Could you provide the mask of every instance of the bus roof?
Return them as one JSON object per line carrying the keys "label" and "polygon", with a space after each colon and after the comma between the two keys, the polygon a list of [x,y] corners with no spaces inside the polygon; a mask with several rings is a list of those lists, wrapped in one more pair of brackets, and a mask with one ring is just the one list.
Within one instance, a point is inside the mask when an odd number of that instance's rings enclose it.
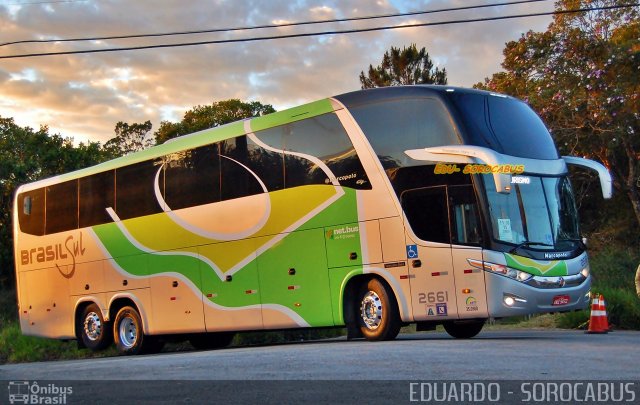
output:
{"label": "bus roof", "polygon": [[494,93],[486,91],[443,85],[413,85],[409,86],[396,86],[368,89],[351,92],[333,97],[338,100],[348,108],[352,108],[364,104],[374,103],[380,101],[403,97],[435,97],[440,98],[443,94],[455,92],[457,93],[476,94],[489,95]]}
{"label": "bus roof", "polygon": [[320,115],[337,110],[330,99],[324,99],[263,116],[238,121],[178,137],[159,145],[137,152],[133,153],[92,166],[71,172],[33,182],[19,187],[16,193],[42,187],[48,185],[80,178],[94,174],[145,161],[162,157],[171,154],[210,144],[246,134],[245,122],[250,121],[251,131],[258,131]]}

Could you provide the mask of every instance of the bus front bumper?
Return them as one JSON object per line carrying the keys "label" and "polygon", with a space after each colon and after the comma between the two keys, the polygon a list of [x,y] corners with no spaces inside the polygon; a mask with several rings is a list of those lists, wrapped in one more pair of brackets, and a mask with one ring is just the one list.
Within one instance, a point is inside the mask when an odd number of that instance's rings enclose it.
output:
{"label": "bus front bumper", "polygon": [[567,312],[584,309],[589,306],[590,300],[591,276],[587,277],[585,281],[576,286],[559,288],[537,288],[509,278],[485,271],[486,288],[488,297],[494,297],[488,301],[489,316],[496,318],[524,315],[535,313]]}

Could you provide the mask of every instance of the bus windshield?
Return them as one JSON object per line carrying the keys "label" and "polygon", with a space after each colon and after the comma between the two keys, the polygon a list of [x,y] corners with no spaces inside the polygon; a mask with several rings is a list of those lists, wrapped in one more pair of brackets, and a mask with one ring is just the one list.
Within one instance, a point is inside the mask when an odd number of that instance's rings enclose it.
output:
{"label": "bus windshield", "polygon": [[547,250],[565,250],[575,248],[579,241],[578,217],[571,185],[567,177],[544,177],[528,175],[513,176],[511,194],[497,194],[492,176],[483,176],[487,197],[493,238],[499,242],[515,245],[522,245],[528,248]]}

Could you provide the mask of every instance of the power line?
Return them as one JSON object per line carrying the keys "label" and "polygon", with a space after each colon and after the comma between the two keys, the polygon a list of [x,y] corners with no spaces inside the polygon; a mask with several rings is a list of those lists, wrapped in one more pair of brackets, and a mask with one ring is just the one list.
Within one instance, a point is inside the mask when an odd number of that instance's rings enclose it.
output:
{"label": "power line", "polygon": [[151,45],[128,47],[97,49],[87,50],[54,52],[10,55],[4,56],[0,56],[0,59],[5,59],[48,56],[114,52],[136,50],[165,48],[217,44],[250,42],[270,40],[346,34],[369,32],[398,29],[459,24],[535,17],[553,15],[558,15],[596,11],[600,11],[633,7],[640,5],[640,3],[631,3],[624,5],[618,5],[555,11],[479,18],[454,20],[426,23],[419,23],[403,25],[387,26],[345,30],[339,30],[308,33],[254,37],[238,39],[215,40],[184,43]]}
{"label": "power line", "polygon": [[50,0],[48,1],[43,1],[25,2],[13,3],[1,4],[4,6],[15,6],[34,5],[51,4],[64,3],[68,3],[85,2],[90,0]]}
{"label": "power line", "polygon": [[387,14],[324,20],[298,22],[252,26],[223,28],[162,33],[142,34],[137,34],[113,36],[58,39],[30,40],[22,40],[3,43],[0,43],[0,47],[5,46],[18,44],[39,43],[69,42],[92,41],[119,39],[127,39],[172,36],[241,31],[298,26],[345,22],[379,19],[411,16],[431,14],[446,12],[490,8],[501,6],[507,6],[528,3],[553,1],[551,0],[520,0],[516,1],[478,5],[446,8],[432,10],[401,13]]}

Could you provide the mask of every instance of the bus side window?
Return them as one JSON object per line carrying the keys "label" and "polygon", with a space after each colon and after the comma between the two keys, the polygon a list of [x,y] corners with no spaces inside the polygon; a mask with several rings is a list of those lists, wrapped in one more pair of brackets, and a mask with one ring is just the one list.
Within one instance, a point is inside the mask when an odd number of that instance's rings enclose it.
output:
{"label": "bus side window", "polygon": [[221,190],[221,200],[228,200],[263,193],[264,191],[255,176],[247,169],[249,162],[249,152],[248,148],[247,137],[245,135],[226,140],[220,143]]}
{"label": "bus side window", "polygon": [[18,219],[21,231],[28,234],[40,236],[44,234],[45,205],[44,188],[21,193],[18,199],[23,208],[18,210]]}
{"label": "bus side window", "polygon": [[452,239],[452,244],[469,245],[481,245],[481,231],[480,218],[476,199],[472,185],[462,185],[460,186],[450,186],[448,190],[449,194],[449,203],[451,211]]}
{"label": "bus side window", "polygon": [[[277,128],[259,131],[260,136],[256,136],[261,144],[257,143],[249,138],[247,143],[249,154],[249,162],[248,166],[252,171],[258,175],[265,185],[268,191],[274,191],[284,189],[284,157],[281,151],[282,147],[282,140],[281,133]],[[260,145],[263,144],[272,149],[266,149]]]}
{"label": "bus side window", "polygon": [[[120,219],[128,219],[163,212],[155,193],[155,178],[162,162],[154,160],[149,160],[116,169],[116,205],[115,209]],[[162,192],[164,180],[162,174],[159,180]]]}
{"label": "bus side window", "polygon": [[174,210],[207,204],[220,201],[220,158],[218,152],[218,144],[212,144],[185,151],[176,153],[166,156],[164,169],[165,181],[164,198],[169,208]]}
{"label": "bus side window", "polygon": [[[329,113],[288,124],[281,127],[285,152],[285,184],[287,188],[310,184],[329,184],[330,182],[326,167],[338,180],[340,185],[356,189],[371,189],[371,185],[349,137],[335,113]],[[311,160],[299,155],[301,154],[311,156],[321,160],[326,168],[321,167]]]}
{"label": "bus side window", "polygon": [[45,233],[49,234],[66,231],[78,228],[78,180],[74,180],[46,187],[46,210]]}
{"label": "bus side window", "polygon": [[80,202],[79,211],[79,225],[81,228],[112,222],[112,220],[107,212],[107,208],[113,208],[115,204],[114,196],[115,182],[115,173],[113,170],[99,173],[83,178],[79,179],[79,198]]}
{"label": "bus side window", "polygon": [[410,225],[415,234],[421,239],[427,241],[445,243],[450,244],[450,235],[449,220],[447,204],[447,193],[446,186],[436,186],[432,187],[421,188],[404,191],[401,195],[401,204]]}

